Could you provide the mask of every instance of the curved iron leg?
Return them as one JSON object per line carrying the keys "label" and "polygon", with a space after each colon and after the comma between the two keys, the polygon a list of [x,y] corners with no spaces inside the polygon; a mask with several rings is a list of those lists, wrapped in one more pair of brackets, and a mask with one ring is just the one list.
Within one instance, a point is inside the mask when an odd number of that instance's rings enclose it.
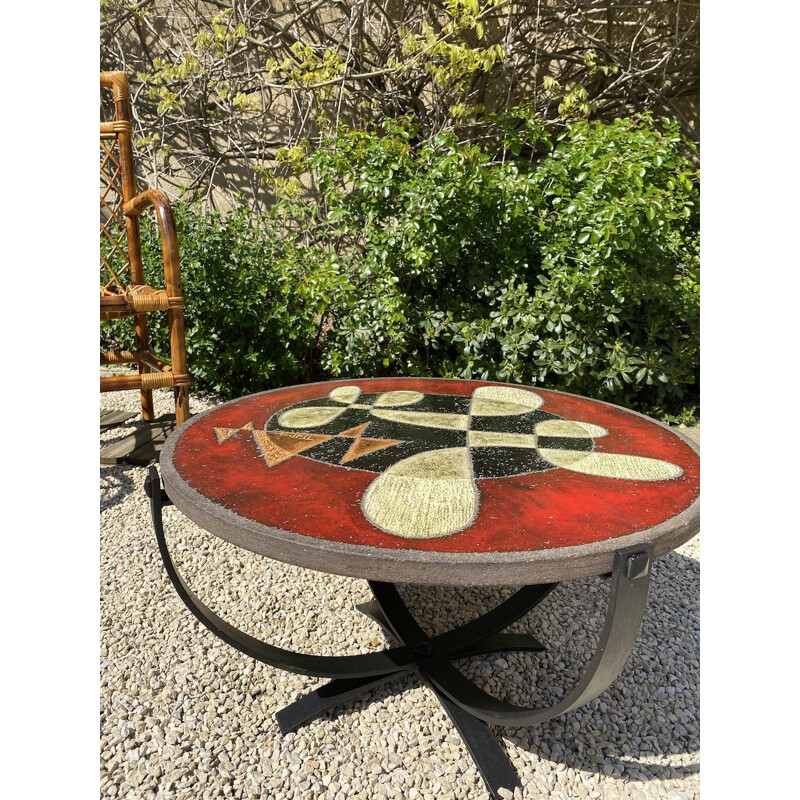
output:
{"label": "curved iron leg", "polygon": [[276,712],[275,717],[283,734],[295,731],[325,713],[370,690],[378,687],[405,674],[407,671],[386,674],[376,677],[346,678],[334,679],[316,690],[308,693]]}
{"label": "curved iron leg", "polygon": [[433,692],[443,706],[463,741],[488,789],[492,798],[499,798],[499,789],[504,788],[512,791],[521,785],[518,775],[502,746],[487,724],[455,703],[429,682]]}
{"label": "curved iron leg", "polygon": [[412,649],[406,645],[389,649],[383,652],[345,656],[321,656],[299,653],[270,645],[236,628],[220,617],[203,604],[189,588],[175,566],[168,549],[163,528],[162,506],[168,499],[162,489],[159,476],[155,467],[151,467],[145,483],[145,490],[150,498],[151,514],[161,556],[166,570],[175,589],[187,607],[199,621],[220,638],[243,653],[270,665],[305,675],[341,678],[353,678],[401,673],[414,668],[414,658]]}
{"label": "curved iron leg", "polygon": [[440,653],[433,653],[425,663],[420,663],[420,669],[424,676],[455,703],[475,716],[487,722],[510,725],[530,725],[545,721],[583,705],[601,694],[619,674],[631,651],[643,618],[649,586],[653,547],[648,544],[619,550],[615,555],[611,589],[605,622],[596,651],[581,680],[560,702],[551,707],[539,709],[520,707],[495,698],[471,682]]}
{"label": "curved iron leg", "polygon": [[[605,623],[596,652],[582,678],[560,703],[545,709],[524,708],[495,698],[467,679],[451,662],[452,658],[490,648],[493,643],[503,643],[502,634],[494,633],[525,613],[524,601],[540,602],[554,587],[525,587],[491,612],[447,633],[428,639],[392,585],[370,582],[376,602],[362,609],[406,644],[413,645],[420,673],[442,703],[465,743],[492,796],[498,797],[500,788],[513,789],[519,782],[516,772],[486,723],[524,725],[542,722],[578,707],[598,696],[616,678],[627,659],[639,630],[647,599],[653,553],[652,544],[619,550],[615,555],[611,589]],[[514,643],[513,635],[506,635],[509,646]],[[470,645],[467,638],[472,635],[478,639]]]}
{"label": "curved iron leg", "polygon": [[485,722],[475,717],[469,710],[454,702],[430,680],[428,666],[431,661],[440,658],[449,663],[449,659],[501,649],[544,649],[532,636],[498,633],[539,603],[551,592],[556,584],[524,587],[494,609],[457,628],[430,639],[416,621],[394,585],[385,583],[369,582],[375,598],[375,603],[366,604],[360,608],[390,631],[401,641],[414,647],[421,674],[445,709],[473,759],[492,796],[498,797],[500,788],[511,790],[521,785],[517,774],[502,746]]}
{"label": "curved iron leg", "polygon": [[[540,652],[546,649],[544,645],[532,636],[525,634],[491,633],[481,636],[478,640],[464,643],[452,648],[448,648],[452,654],[451,658],[459,658],[496,652],[521,651],[529,651]],[[356,609],[377,623],[387,635],[394,636],[389,624],[380,608],[379,604],[375,600],[356,605]],[[434,641],[439,641],[442,637],[449,636],[453,630],[439,637],[435,637]],[[453,631],[461,631],[465,626],[461,626]],[[473,625],[474,621],[465,624]]]}
{"label": "curved iron leg", "polygon": [[[357,609],[381,626],[384,632],[397,638],[414,652],[415,661],[406,672],[417,668],[416,657],[430,649],[437,648],[453,659],[490,652],[517,650],[541,651],[545,648],[534,637],[523,634],[504,634],[495,632],[509,625],[544,599],[555,585],[523,587],[502,604],[483,615],[452,630],[428,640],[423,630],[419,627],[394,586],[387,583],[369,582],[376,599],[357,605]],[[326,712],[369,690],[400,676],[400,671],[382,676],[334,680],[300,698],[275,714],[283,733],[293,731]],[[464,713],[439,693],[439,697],[458,726]],[[393,628],[385,614],[396,620],[401,617],[405,620],[405,627]],[[486,753],[487,747],[482,738],[471,749]]]}

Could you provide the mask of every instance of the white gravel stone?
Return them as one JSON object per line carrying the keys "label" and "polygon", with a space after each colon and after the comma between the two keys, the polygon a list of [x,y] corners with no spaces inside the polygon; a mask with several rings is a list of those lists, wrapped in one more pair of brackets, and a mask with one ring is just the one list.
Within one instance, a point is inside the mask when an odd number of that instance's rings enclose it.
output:
{"label": "white gravel stone", "polygon": [[[283,672],[252,660],[221,642],[191,615],[173,590],[161,563],[142,486],[147,469],[124,465],[101,466],[101,797],[130,800],[269,799],[407,798],[464,800],[489,797],[484,784],[442,707],[417,677],[407,676],[358,698],[287,736],[281,736],[273,716],[279,709],[326,681]],[[620,676],[604,694],[583,708],[533,728],[494,728],[518,773],[523,787],[507,797],[697,800],[699,794],[699,543],[699,537],[655,562],[647,611],[638,640]],[[164,514],[169,544],[179,567],[197,595],[215,611],[250,634],[296,650],[332,654],[374,652],[388,644],[382,630],[353,608],[371,597],[366,582],[297,568],[241,550],[203,531],[170,506]],[[534,611],[508,629],[533,634],[549,648],[544,653],[497,654],[457,661],[465,675],[502,697],[527,705],[553,704],[578,680],[600,636],[609,581],[592,577],[562,584]],[[423,626],[434,635],[483,612],[509,595],[514,587],[462,589],[401,585],[399,590]],[[101,394],[101,409],[138,410],[138,392]],[[116,440],[140,423],[136,419],[101,434],[101,443]],[[155,391],[156,415],[173,411],[170,392]],[[214,406],[216,399],[192,395],[193,413]]]}

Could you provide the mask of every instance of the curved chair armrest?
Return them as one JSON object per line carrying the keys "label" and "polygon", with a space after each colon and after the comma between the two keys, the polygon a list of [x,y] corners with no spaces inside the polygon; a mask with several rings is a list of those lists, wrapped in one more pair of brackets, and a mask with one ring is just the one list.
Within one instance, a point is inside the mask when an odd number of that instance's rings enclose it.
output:
{"label": "curved chair armrest", "polygon": [[161,237],[168,295],[180,295],[181,290],[179,254],[174,218],[170,204],[165,194],[159,190],[148,189],[124,204],[123,211],[125,216],[136,218],[150,205],[155,209]]}

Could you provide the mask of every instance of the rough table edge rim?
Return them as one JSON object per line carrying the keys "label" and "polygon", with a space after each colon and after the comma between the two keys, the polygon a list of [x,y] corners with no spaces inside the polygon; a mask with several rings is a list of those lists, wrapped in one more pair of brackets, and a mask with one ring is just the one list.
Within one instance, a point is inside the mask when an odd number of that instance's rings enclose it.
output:
{"label": "rough table edge rim", "polygon": [[[676,515],[659,524],[635,533],[585,544],[536,550],[523,550],[494,553],[447,552],[381,548],[368,545],[349,544],[290,532],[254,521],[215,503],[190,486],[171,463],[175,446],[183,430],[221,408],[241,401],[243,397],[221,403],[193,417],[170,434],[163,447],[159,461],[162,479],[167,493],[177,509],[198,526],[230,543],[265,557],[304,568],[352,578],[400,583],[464,586],[514,585],[555,582],[611,573],[616,550],[652,542],[656,559],[688,542],[700,531],[700,496]],[[518,388],[537,389],[598,403],[639,417],[674,434],[699,455],[700,445],[680,431],[646,415],[615,404],[571,393],[520,384]],[[309,387],[357,382],[404,379],[403,378],[344,378],[299,385]],[[508,386],[505,382],[423,377],[412,380]],[[245,395],[249,399],[282,391],[295,385]]]}

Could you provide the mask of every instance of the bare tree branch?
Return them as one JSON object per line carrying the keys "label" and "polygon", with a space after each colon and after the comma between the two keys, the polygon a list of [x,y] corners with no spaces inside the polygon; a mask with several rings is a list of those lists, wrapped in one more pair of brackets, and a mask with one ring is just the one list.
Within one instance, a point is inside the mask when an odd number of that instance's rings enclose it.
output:
{"label": "bare tree branch", "polygon": [[[609,0],[479,0],[478,7],[456,0],[413,3],[402,0],[237,0],[103,0],[101,27],[101,68],[126,70],[133,90],[137,145],[158,173],[210,193],[211,181],[258,196],[262,170],[283,169],[274,159],[280,148],[318,137],[339,124],[363,125],[413,111],[425,137],[451,129],[464,141],[484,141],[488,133],[481,116],[524,102],[552,121],[564,96],[577,87],[584,87],[592,115],[607,119],[646,110],[678,120],[688,138],[696,138],[699,77],[699,3],[688,0],[646,0],[616,3]],[[553,78],[558,88],[544,89],[543,78]]]}

